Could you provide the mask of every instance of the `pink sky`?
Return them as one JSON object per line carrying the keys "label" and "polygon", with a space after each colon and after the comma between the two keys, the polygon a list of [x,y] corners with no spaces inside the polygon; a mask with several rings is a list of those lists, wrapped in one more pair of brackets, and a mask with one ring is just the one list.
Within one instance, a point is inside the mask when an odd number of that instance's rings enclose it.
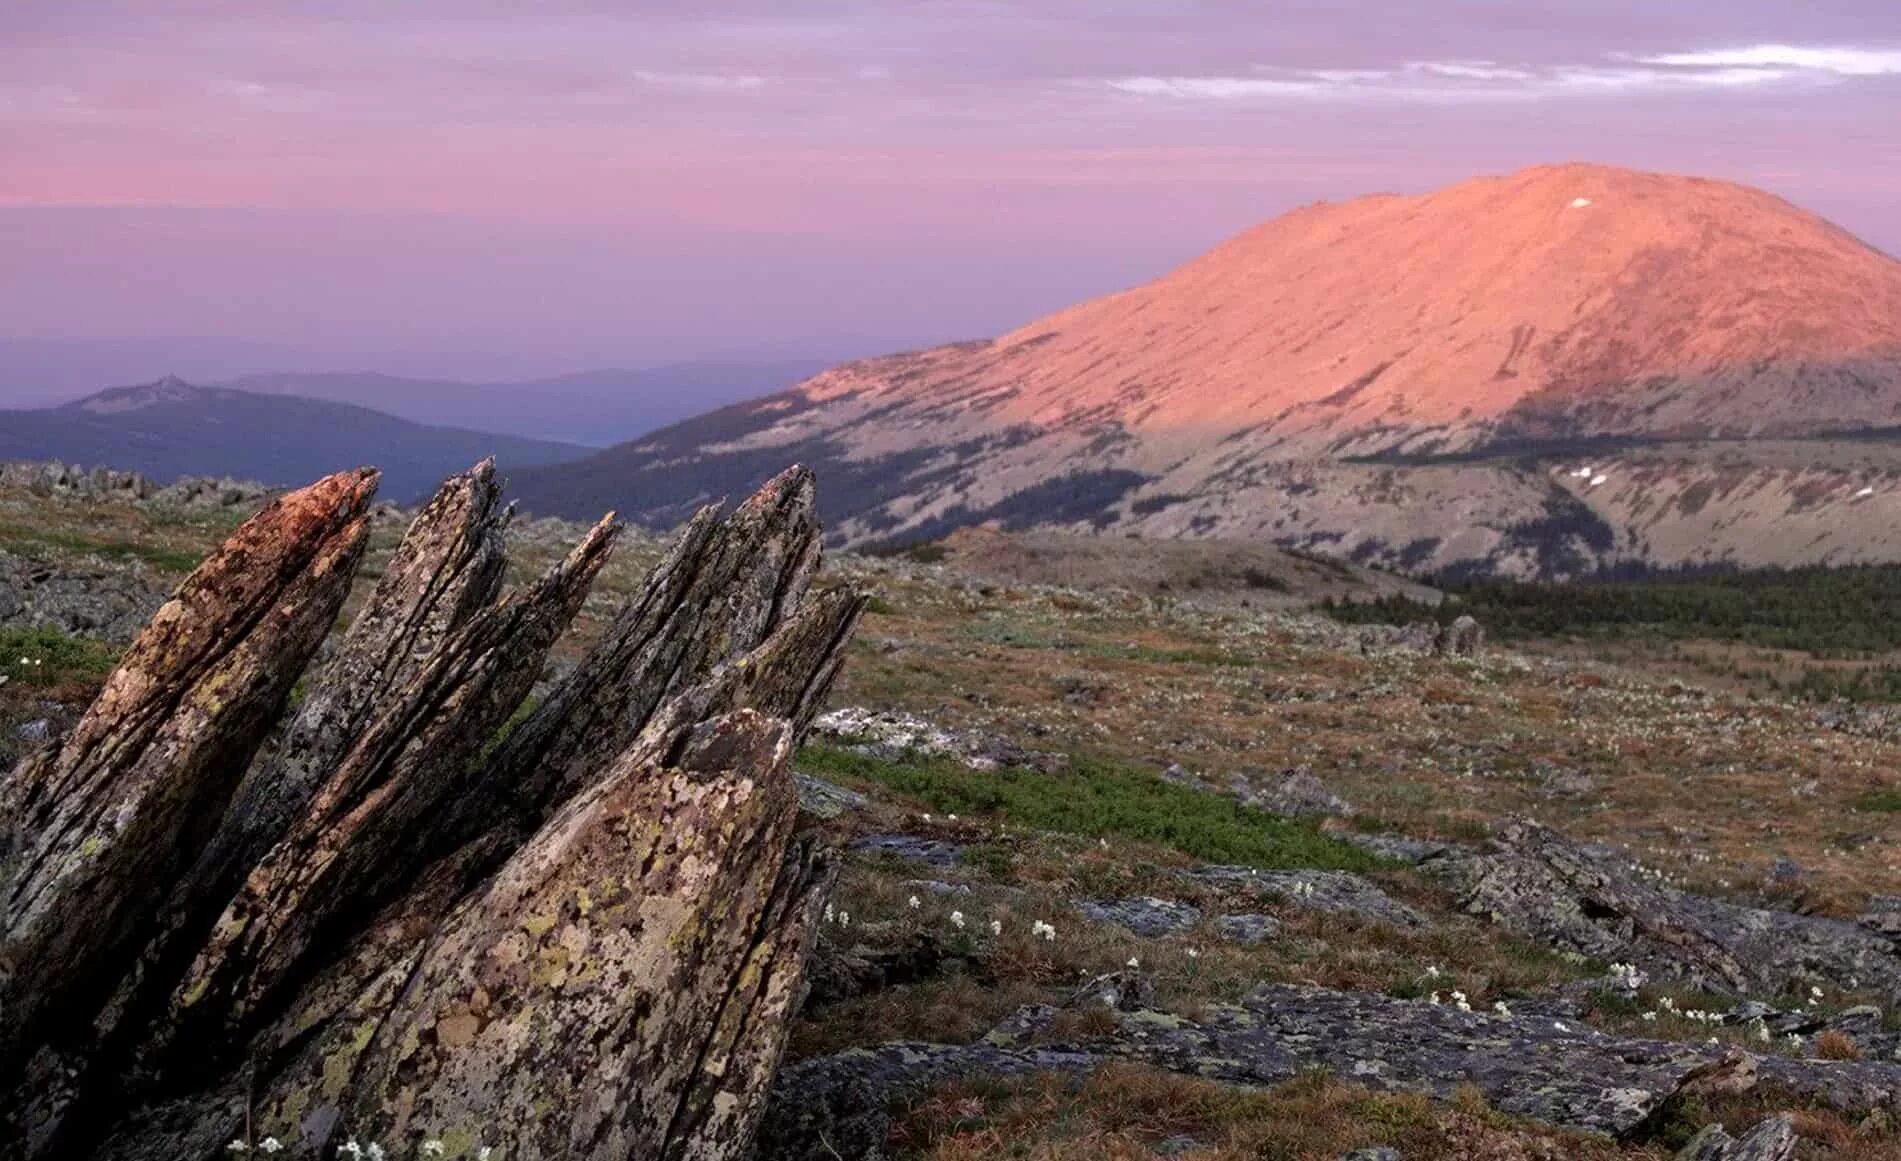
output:
{"label": "pink sky", "polygon": [[1757,183],[1825,214],[1891,252],[1901,250],[1901,9],[1891,1],[1648,0],[1437,2],[1203,4],[970,2],[509,4],[430,0],[280,4],[62,1],[0,8],[0,336],[42,337],[208,336],[292,346],[347,365],[388,356],[453,375],[738,353],[844,353],[995,332],[1070,302],[1147,278],[1242,228],[1305,201],[1411,190],[1540,162],[1590,159]]}

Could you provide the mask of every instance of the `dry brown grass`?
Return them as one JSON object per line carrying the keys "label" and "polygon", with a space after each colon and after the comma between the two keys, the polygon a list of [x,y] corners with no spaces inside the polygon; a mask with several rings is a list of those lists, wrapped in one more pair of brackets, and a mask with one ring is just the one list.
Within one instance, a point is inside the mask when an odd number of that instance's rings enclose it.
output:
{"label": "dry brown grass", "polygon": [[1313,1076],[1266,1090],[1237,1089],[1132,1065],[1110,1065],[1084,1078],[1040,1077],[1001,1083],[962,1081],[944,1085],[917,1101],[898,1122],[893,1142],[899,1155],[939,1161],[991,1161],[1003,1157],[1059,1161],[1154,1158],[1163,1141],[1193,1161],[1331,1161],[1347,1150],[1381,1144],[1395,1147],[1411,1161],[1608,1161],[1613,1158],[1653,1158],[1667,1155],[1649,1149],[1621,1149],[1610,1143],[1520,1124],[1469,1098],[1439,1106],[1419,1096],[1380,1094]]}
{"label": "dry brown grass", "polygon": [[1837,1029],[1828,1029],[1820,1034],[1815,1041],[1815,1054],[1822,1059],[1838,1061],[1860,1061],[1864,1056],[1859,1047],[1851,1036]]}

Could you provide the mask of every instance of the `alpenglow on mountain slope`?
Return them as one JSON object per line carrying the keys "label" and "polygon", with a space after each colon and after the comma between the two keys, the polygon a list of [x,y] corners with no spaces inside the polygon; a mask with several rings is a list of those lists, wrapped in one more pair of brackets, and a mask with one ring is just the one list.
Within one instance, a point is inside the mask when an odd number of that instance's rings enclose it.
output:
{"label": "alpenglow on mountain slope", "polygon": [[1778,563],[1901,557],[1901,456],[1888,431],[1901,425],[1901,264],[1810,213],[1756,189],[1708,180],[1568,164],[1473,180],[1422,197],[1376,196],[1303,208],[1242,234],[1152,283],[1072,307],[997,338],[845,364],[774,397],[723,409],[578,462],[522,474],[518,490],[528,508],[567,515],[611,505],[653,524],[673,523],[706,498],[743,492],[791,456],[825,473],[834,536],[848,542],[920,538],[980,522],[1271,540],[1403,568],[1564,575],[1624,561]]}

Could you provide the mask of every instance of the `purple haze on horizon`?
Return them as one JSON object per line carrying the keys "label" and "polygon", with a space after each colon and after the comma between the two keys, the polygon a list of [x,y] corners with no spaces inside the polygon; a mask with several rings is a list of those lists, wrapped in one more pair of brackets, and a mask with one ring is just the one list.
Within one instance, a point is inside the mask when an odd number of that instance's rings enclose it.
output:
{"label": "purple haze on horizon", "polygon": [[0,9],[0,336],[47,339],[216,337],[311,364],[491,378],[698,357],[840,355],[995,333],[1058,307],[1151,277],[1233,233],[1299,204],[1380,191],[1408,192],[1542,162],[1588,160],[1720,177],[1761,186],[1825,215],[1893,254],[1901,239],[1901,7],[1888,0],[1563,3],[1393,0],[1358,5],[1180,4],[841,3],[790,14],[781,3],[549,4],[532,10],[471,0],[345,1],[316,6],[81,1]]}

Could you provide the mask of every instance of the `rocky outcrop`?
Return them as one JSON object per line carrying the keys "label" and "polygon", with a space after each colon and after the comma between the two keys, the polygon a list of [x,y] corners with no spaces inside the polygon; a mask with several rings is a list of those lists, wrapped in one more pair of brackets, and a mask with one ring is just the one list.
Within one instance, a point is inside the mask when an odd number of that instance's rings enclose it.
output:
{"label": "rocky outcrop", "polygon": [[1730,1136],[1721,1125],[1708,1126],[1677,1154],[1678,1161],[1794,1161],[1798,1140],[1791,1115],[1784,1114],[1762,1121],[1739,1140]]}
{"label": "rocky outcrop", "polygon": [[1469,658],[1475,657],[1482,651],[1485,637],[1484,630],[1477,620],[1468,615],[1462,615],[1440,629],[1433,642],[1433,650],[1437,655]]}
{"label": "rocky outcrop", "polygon": [[540,580],[502,594],[506,516],[490,463],[448,481],[412,524],[375,590],[268,747],[265,739],[340,608],[365,539],[374,472],[345,473],[284,497],[242,528],[161,609],[78,727],[0,784],[5,862],[0,865],[0,995],[10,1018],[0,1036],[0,1132],[23,1158],[201,1159],[272,1137],[298,1155],[328,1155],[350,1138],[437,1156],[735,1158],[745,1154],[793,1009],[834,863],[795,832],[798,799],[789,759],[836,675],[865,601],[854,592],[807,593],[819,560],[810,473],[788,472],[731,515],[703,511],[613,630],[537,711],[506,731],[613,546],[619,527],[605,519]]}
{"label": "rocky outcrop", "polygon": [[57,564],[0,552],[0,628],[51,628],[70,635],[95,636],[117,644],[129,641],[165,601],[165,592],[140,573],[81,565]]}
{"label": "rocky outcrop", "polygon": [[1028,749],[1000,736],[978,732],[947,729],[900,711],[877,711],[848,706],[824,714],[815,722],[814,735],[837,746],[887,760],[900,760],[913,755],[948,757],[978,771],[1017,766],[1051,774],[1068,768],[1067,754]]}
{"label": "rocky outcrop", "polygon": [[[1077,1033],[1050,1008],[1027,1008],[973,1046],[890,1044],[801,1062],[783,1071],[762,1131],[768,1155],[782,1160],[881,1156],[889,1125],[884,1112],[893,1099],[951,1077],[1087,1071],[1111,1060],[1127,1060],[1232,1084],[1276,1085],[1315,1068],[1378,1091],[1421,1093],[1443,1099],[1469,1084],[1500,1110],[1567,1128],[1612,1135],[1631,1134],[1678,1096],[1750,1090],[1761,1084],[1849,1111],[1901,1109],[1901,1066],[1751,1057],[1732,1048],[1620,1037],[1544,1016],[1465,1012],[1448,1005],[1308,987],[1265,984],[1234,1005],[1210,1005],[1196,1020],[1149,1009],[1102,1004],[1113,1015],[1090,1023],[1099,1032]],[[1752,1130],[1752,1149],[1781,1138],[1787,1127]],[[1726,1158],[1787,1156],[1770,1152],[1709,1154]]]}
{"label": "rocky outcrop", "polygon": [[1645,881],[1611,856],[1578,846],[1536,823],[1519,821],[1500,827],[1489,850],[1481,852],[1451,851],[1426,859],[1420,866],[1456,887],[1463,908],[1546,944],[1606,961],[1634,963],[1648,972],[1729,994],[1766,994],[1819,984],[1851,989],[1874,988],[1889,992],[1901,987],[1901,953],[1893,939],[1875,927],[1854,922],[1743,906],[1666,888]]}
{"label": "rocky outcrop", "polygon": [[207,510],[234,507],[261,502],[271,492],[262,484],[228,478],[183,477],[162,488],[141,473],[65,464],[58,461],[22,461],[0,463],[0,488],[20,488],[46,495],[75,497],[89,501],[147,503],[160,507]]}

